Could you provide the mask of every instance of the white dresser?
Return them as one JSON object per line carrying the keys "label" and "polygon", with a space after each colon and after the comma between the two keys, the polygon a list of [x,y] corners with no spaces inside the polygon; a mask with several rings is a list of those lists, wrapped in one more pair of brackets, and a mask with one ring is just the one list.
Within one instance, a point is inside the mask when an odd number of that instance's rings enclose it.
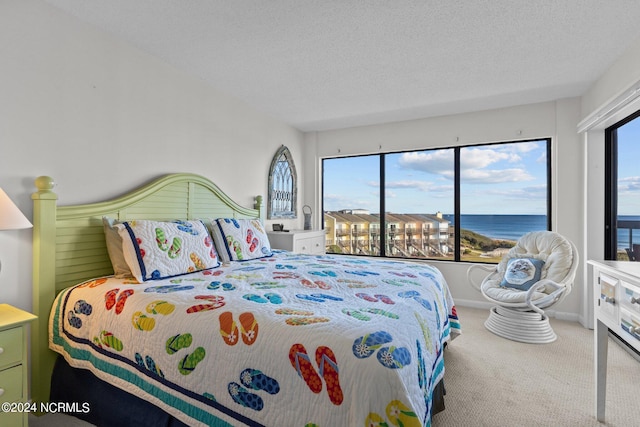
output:
{"label": "white dresser", "polygon": [[605,415],[608,337],[609,330],[615,333],[620,339],[638,352],[640,352],[640,262],[604,261],[588,261],[593,270],[594,302],[594,325],[595,343],[594,354],[595,366],[596,412],[598,421],[604,421]]}
{"label": "white dresser", "polygon": [[316,254],[325,254],[325,230],[291,230],[287,232],[272,231],[267,232],[270,244],[273,249],[280,249],[290,251],[295,253]]}

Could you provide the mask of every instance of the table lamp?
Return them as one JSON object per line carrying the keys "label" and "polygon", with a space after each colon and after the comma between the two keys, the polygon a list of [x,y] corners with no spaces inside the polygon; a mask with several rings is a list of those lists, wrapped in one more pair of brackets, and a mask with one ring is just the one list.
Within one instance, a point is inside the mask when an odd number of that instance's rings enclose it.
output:
{"label": "table lamp", "polygon": [[[30,228],[33,226],[30,222],[1,188],[0,189],[0,230],[9,230]],[[1,270],[1,263],[0,268]]]}

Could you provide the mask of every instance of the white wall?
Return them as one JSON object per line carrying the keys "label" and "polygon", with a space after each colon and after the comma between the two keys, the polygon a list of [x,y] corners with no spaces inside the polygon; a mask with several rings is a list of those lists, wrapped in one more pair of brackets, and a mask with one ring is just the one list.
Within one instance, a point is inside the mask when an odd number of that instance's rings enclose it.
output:
{"label": "white wall", "polygon": [[[607,70],[582,97],[581,110],[582,132],[581,138],[586,160],[585,164],[586,174],[585,185],[587,220],[585,225],[586,249],[585,258],[598,260],[604,258],[604,209],[605,205],[604,170],[605,129],[635,112],[640,110],[640,93],[637,92],[640,87],[640,38],[615,62]],[[591,304],[593,294],[590,286],[585,297],[589,326],[593,328],[593,312]],[[587,268],[585,275],[591,284],[591,271]]]}
{"label": "white wall", "polygon": [[[0,185],[29,219],[32,215],[30,194],[35,190],[33,179],[40,175],[48,175],[56,179],[60,205],[91,202],[121,194],[166,173],[189,172],[204,175],[215,182],[237,202],[252,207],[254,195],[262,194],[266,203],[267,176],[272,157],[282,143],[289,148],[299,169],[303,161],[303,135],[298,131],[265,115],[150,56],[64,14],[39,0],[3,0],[0,4],[0,167]],[[0,300],[27,310],[31,308],[31,230],[0,232]],[[305,189],[301,186],[299,200],[303,200]]]}
{"label": "white wall", "polygon": [[[570,238],[580,249],[584,249],[582,232],[584,225],[582,148],[576,129],[580,114],[580,99],[572,98],[552,102],[464,114],[320,132],[306,136],[307,149],[315,151],[314,157],[307,153],[305,168],[309,171],[305,176],[307,180],[314,180],[316,192],[314,198],[308,190],[306,204],[318,203],[320,188],[319,166],[322,158],[347,155],[450,146],[503,141],[552,137],[553,180],[552,187],[553,229]],[[480,294],[470,287],[466,280],[467,263],[435,262],[449,283],[453,295],[458,305],[487,306]],[[578,321],[582,308],[583,278],[581,272],[576,279],[576,289],[556,309],[555,316]],[[313,212],[320,212],[320,205],[316,204]]]}

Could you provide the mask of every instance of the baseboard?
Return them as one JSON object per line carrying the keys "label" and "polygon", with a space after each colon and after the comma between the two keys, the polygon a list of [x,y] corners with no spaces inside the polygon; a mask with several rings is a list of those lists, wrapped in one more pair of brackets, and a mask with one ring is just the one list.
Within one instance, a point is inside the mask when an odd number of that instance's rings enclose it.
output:
{"label": "baseboard", "polygon": [[[556,311],[557,310],[548,310],[544,313],[551,318],[554,318],[559,320],[575,322],[580,323],[584,326],[580,321],[580,316],[576,313]],[[478,309],[484,309],[488,310],[495,305],[487,301],[483,301],[460,299],[455,299],[456,306],[473,308]]]}

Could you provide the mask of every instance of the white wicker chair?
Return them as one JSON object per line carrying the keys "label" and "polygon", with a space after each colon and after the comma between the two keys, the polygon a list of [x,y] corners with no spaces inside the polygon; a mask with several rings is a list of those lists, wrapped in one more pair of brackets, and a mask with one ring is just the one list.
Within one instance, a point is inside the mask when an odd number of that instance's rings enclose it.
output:
{"label": "white wicker chair", "polygon": [[[543,311],[563,299],[570,293],[578,265],[578,254],[575,245],[558,233],[547,231],[530,232],[521,237],[513,248],[506,254],[498,265],[486,265],[474,264],[467,271],[468,281],[488,300],[497,305],[491,308],[489,317],[485,323],[487,329],[498,335],[511,340],[529,343],[549,343],[555,341],[557,337],[549,323],[549,318]],[[501,286],[509,261],[514,258],[538,259],[544,261],[539,279],[527,291]],[[479,270],[491,272],[479,283],[476,278]]]}

